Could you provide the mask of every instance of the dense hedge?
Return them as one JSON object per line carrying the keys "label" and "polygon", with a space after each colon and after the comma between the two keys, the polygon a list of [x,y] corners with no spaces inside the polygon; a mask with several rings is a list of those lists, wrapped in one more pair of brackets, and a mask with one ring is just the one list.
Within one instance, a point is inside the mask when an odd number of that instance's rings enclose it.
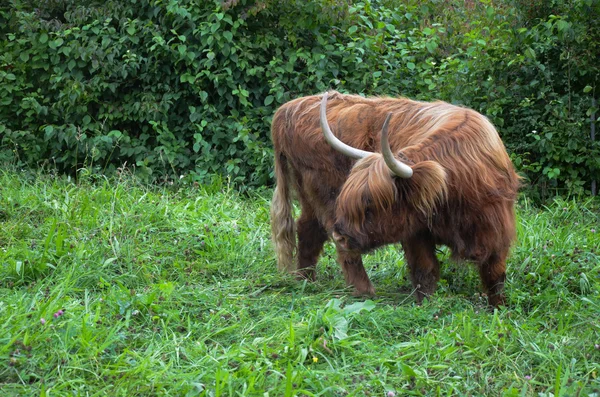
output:
{"label": "dense hedge", "polygon": [[125,162],[150,179],[171,178],[181,174],[202,182],[216,174],[228,175],[236,183],[252,186],[269,184],[272,162],[268,125],[276,107],[292,98],[333,88],[350,93],[403,95],[423,99],[438,98],[469,105],[488,115],[498,126],[516,163],[543,195],[548,188],[584,192],[594,174],[600,175],[600,144],[589,142],[591,99],[597,93],[600,1],[595,0],[549,1],[525,0],[493,6],[489,1],[374,1],[233,0],[221,1],[160,0],[132,1],[15,0],[0,9],[0,159],[27,165],[49,164],[69,173],[82,166],[110,172]]}

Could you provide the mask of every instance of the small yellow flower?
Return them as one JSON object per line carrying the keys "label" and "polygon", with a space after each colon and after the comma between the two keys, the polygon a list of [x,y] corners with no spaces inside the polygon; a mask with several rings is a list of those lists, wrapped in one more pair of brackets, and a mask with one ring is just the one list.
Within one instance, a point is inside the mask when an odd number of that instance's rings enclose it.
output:
{"label": "small yellow flower", "polygon": [[314,357],[312,358],[313,362],[313,363],[317,363],[318,361],[318,357]]}

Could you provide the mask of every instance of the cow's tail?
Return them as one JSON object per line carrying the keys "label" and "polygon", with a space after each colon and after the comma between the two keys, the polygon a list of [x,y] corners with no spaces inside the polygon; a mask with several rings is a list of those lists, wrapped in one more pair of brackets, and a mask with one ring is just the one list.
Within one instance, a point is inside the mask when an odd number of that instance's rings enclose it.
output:
{"label": "cow's tail", "polygon": [[283,155],[275,155],[275,170],[276,186],[273,197],[271,207],[271,219],[272,239],[277,259],[277,263],[278,269],[289,272],[293,272],[296,269],[294,256],[296,248],[295,227],[295,223],[293,217],[293,209],[288,167],[287,160]]}

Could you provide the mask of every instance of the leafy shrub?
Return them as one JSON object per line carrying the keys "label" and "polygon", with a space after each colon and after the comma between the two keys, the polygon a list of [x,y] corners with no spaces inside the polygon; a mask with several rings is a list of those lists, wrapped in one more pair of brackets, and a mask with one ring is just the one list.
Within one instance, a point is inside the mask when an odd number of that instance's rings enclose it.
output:
{"label": "leafy shrub", "polygon": [[600,11],[600,2],[585,0],[568,2],[560,1],[515,1],[516,8],[488,8],[480,13],[474,24],[463,29],[462,42],[456,43],[457,51],[467,53],[461,65],[465,71],[449,86],[459,89],[459,93],[451,93],[450,98],[464,102],[488,115],[498,127],[515,163],[528,177],[536,197],[545,197],[554,192],[580,194],[589,191],[591,179],[600,175],[600,142],[590,140],[590,114],[597,110],[592,104],[600,74],[596,59],[599,54],[600,30],[598,26]]}
{"label": "leafy shrub", "polygon": [[[77,5],[66,2],[48,3],[41,13],[24,1],[15,12],[7,13],[9,30],[4,46],[3,65],[11,71],[0,76],[4,80],[3,145],[8,148],[14,147],[21,161],[29,164],[51,159],[61,170],[71,170],[86,162],[104,168],[112,168],[126,161],[135,166],[141,174],[170,173],[196,168],[205,172],[228,172],[236,176],[255,170],[258,176],[266,174],[267,165],[255,154],[257,138],[251,130],[264,132],[267,123],[262,121],[271,111],[260,104],[258,99],[268,87],[248,87],[254,78],[246,70],[265,61],[264,56],[248,51],[244,60],[238,59],[238,48],[232,44],[233,35],[243,26],[243,20],[233,21],[230,16],[206,6],[202,8],[182,7],[173,2],[166,4],[155,2],[119,8],[117,3]],[[260,128],[246,121],[260,122]],[[244,171],[239,165],[244,157]],[[233,69],[234,60],[240,63]],[[221,35],[212,35],[218,29]]]}
{"label": "leafy shrub", "polygon": [[54,0],[13,0],[10,7],[0,8],[0,160],[16,159],[20,165],[50,164],[62,171],[73,172],[83,165],[110,173],[126,162],[149,180],[174,178],[188,172],[194,180],[205,182],[215,174],[228,175],[237,185],[254,186],[269,184],[272,162],[269,127],[272,114],[279,105],[295,97],[333,89],[364,94],[403,95],[425,100],[438,98],[471,106],[490,116],[497,125],[515,161],[535,186],[573,189],[580,194],[593,174],[600,170],[598,145],[592,146],[586,138],[590,103],[598,76],[598,66],[592,61],[597,53],[598,26],[591,11],[599,2],[576,0],[572,9],[558,0],[552,2],[556,15],[543,14],[544,7],[526,7],[526,2],[509,5],[433,0],[423,2],[363,1],[237,0],[198,2],[187,0],[147,0],[139,2]]}

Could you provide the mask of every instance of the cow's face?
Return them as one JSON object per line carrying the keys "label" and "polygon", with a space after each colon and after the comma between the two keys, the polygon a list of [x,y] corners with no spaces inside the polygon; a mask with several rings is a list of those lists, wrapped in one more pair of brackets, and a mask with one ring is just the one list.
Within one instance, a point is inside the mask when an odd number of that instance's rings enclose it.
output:
{"label": "cow's face", "polygon": [[380,154],[373,154],[357,162],[343,186],[337,199],[335,212],[336,220],[331,234],[340,249],[349,251],[364,252],[372,250],[382,245],[390,222],[394,218],[393,214],[398,196],[398,190],[385,162]]}
{"label": "cow's face", "polygon": [[339,215],[332,232],[332,237],[339,249],[352,252],[363,253],[376,249],[385,243],[382,237],[382,222],[390,221],[390,213],[383,214],[370,208],[366,208],[364,212],[364,219],[362,223],[362,227],[359,229],[350,226],[343,215]]}

